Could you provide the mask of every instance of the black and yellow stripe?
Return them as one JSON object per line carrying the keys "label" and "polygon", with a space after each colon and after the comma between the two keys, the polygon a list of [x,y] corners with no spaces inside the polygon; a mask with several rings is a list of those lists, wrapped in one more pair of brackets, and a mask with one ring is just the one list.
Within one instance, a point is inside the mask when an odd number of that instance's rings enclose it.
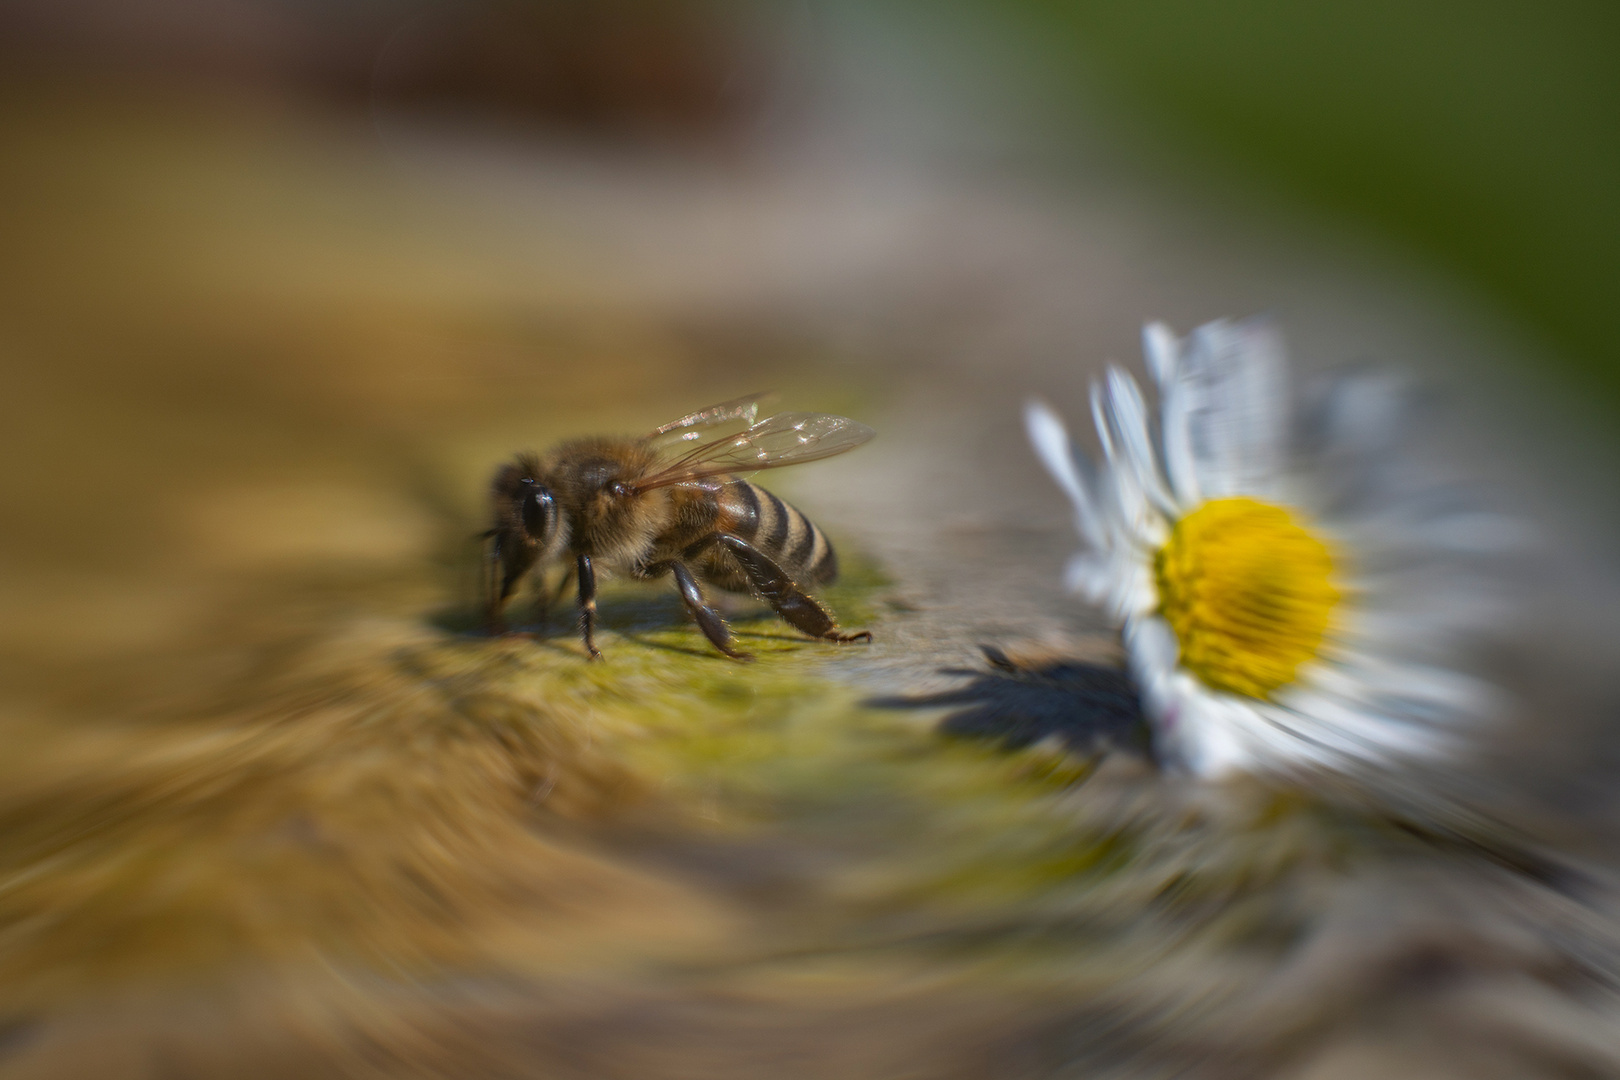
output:
{"label": "black and yellow stripe", "polygon": [[777,563],[791,576],[812,583],[820,584],[832,581],[837,575],[837,557],[830,543],[820,529],[798,510],[764,488],[742,479],[732,482],[735,513],[730,532],[753,545]]}

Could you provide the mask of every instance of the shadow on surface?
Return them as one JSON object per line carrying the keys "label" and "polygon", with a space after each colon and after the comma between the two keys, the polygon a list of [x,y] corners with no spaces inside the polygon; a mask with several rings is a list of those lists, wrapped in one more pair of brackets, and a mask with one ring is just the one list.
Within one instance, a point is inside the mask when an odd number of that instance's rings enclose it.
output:
{"label": "shadow on surface", "polygon": [[995,646],[980,646],[991,666],[988,670],[944,669],[944,673],[970,678],[966,685],[944,692],[912,696],[876,697],[866,703],[874,708],[923,709],[958,706],[941,720],[937,730],[952,737],[994,741],[1013,751],[1055,738],[1071,752],[1093,755],[1113,749],[1126,749],[1151,757],[1149,734],[1134,687],[1124,672],[1075,660],[1017,661]]}

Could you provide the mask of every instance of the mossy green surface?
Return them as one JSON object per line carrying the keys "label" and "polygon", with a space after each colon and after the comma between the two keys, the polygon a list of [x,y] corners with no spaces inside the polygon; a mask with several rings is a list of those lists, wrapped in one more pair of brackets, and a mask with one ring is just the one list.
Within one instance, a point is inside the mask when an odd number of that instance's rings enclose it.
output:
{"label": "mossy green surface", "polygon": [[[590,727],[596,747],[640,780],[639,794],[596,839],[671,869],[704,891],[750,909],[728,949],[698,965],[717,972],[769,970],[788,980],[831,964],[844,978],[875,977],[897,962],[1033,985],[1109,983],[1164,936],[1198,935],[1206,949],[1264,954],[1293,922],[1304,893],[1390,840],[1376,827],[1256,788],[1208,805],[1191,804],[1131,755],[1097,762],[1046,744],[1020,751],[942,737],[933,728],[939,714],[876,709],[838,667],[858,662],[860,645],[836,647],[805,640],[767,614],[733,619],[734,631],[758,659],[742,665],[711,651],[675,601],[643,586],[620,586],[604,592],[602,663],[587,663],[572,626],[495,641],[470,636],[446,639],[428,649],[437,664],[475,675],[485,690],[546,704],[547,715]],[[882,626],[886,608],[883,575],[856,560],[854,572],[825,597],[849,626]]]}

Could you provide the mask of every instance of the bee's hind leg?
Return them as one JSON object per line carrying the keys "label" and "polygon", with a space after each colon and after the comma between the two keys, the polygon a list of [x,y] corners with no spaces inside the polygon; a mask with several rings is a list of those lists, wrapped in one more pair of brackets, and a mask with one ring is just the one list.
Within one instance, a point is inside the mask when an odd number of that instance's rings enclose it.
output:
{"label": "bee's hind leg", "polygon": [[732,646],[732,638],[728,627],[718,612],[708,604],[699,584],[689,568],[682,562],[674,561],[667,564],[674,576],[682,599],[708,640],[721,652],[727,656],[740,661],[750,661],[753,655],[737,651]]}
{"label": "bee's hind leg", "polygon": [[715,540],[734,556],[752,586],[782,619],[805,634],[818,639],[842,643],[873,640],[870,631],[850,633],[840,632],[831,614],[816,600],[800,588],[774,560],[741,538],[728,534],[719,534]]}

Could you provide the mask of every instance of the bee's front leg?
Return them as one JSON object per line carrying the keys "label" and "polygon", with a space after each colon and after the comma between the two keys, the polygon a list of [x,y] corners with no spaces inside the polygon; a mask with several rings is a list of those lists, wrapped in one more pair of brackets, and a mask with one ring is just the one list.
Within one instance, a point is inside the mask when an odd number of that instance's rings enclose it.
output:
{"label": "bee's front leg", "polygon": [[552,608],[561,601],[576,575],[573,567],[566,568],[558,585],[555,590],[549,590],[543,575],[537,582],[535,601],[535,616],[537,621],[543,624],[549,623]]}
{"label": "bee's front leg", "polygon": [[486,596],[485,623],[486,631],[494,637],[507,632],[504,616],[505,605],[525,574],[532,568],[537,559],[537,553],[532,547],[494,530],[489,536],[490,543],[485,562],[485,588]]}
{"label": "bee's front leg", "polygon": [[491,536],[484,556],[482,589],[485,601],[484,619],[485,631],[491,636],[499,636],[505,632],[505,623],[503,615],[504,600],[501,588],[502,565],[499,542]]}
{"label": "bee's front leg", "polygon": [[585,645],[591,660],[602,660],[602,654],[596,647],[594,640],[596,616],[596,580],[590,556],[582,553],[578,555],[576,571],[578,582],[578,602],[580,610],[580,625]]}

